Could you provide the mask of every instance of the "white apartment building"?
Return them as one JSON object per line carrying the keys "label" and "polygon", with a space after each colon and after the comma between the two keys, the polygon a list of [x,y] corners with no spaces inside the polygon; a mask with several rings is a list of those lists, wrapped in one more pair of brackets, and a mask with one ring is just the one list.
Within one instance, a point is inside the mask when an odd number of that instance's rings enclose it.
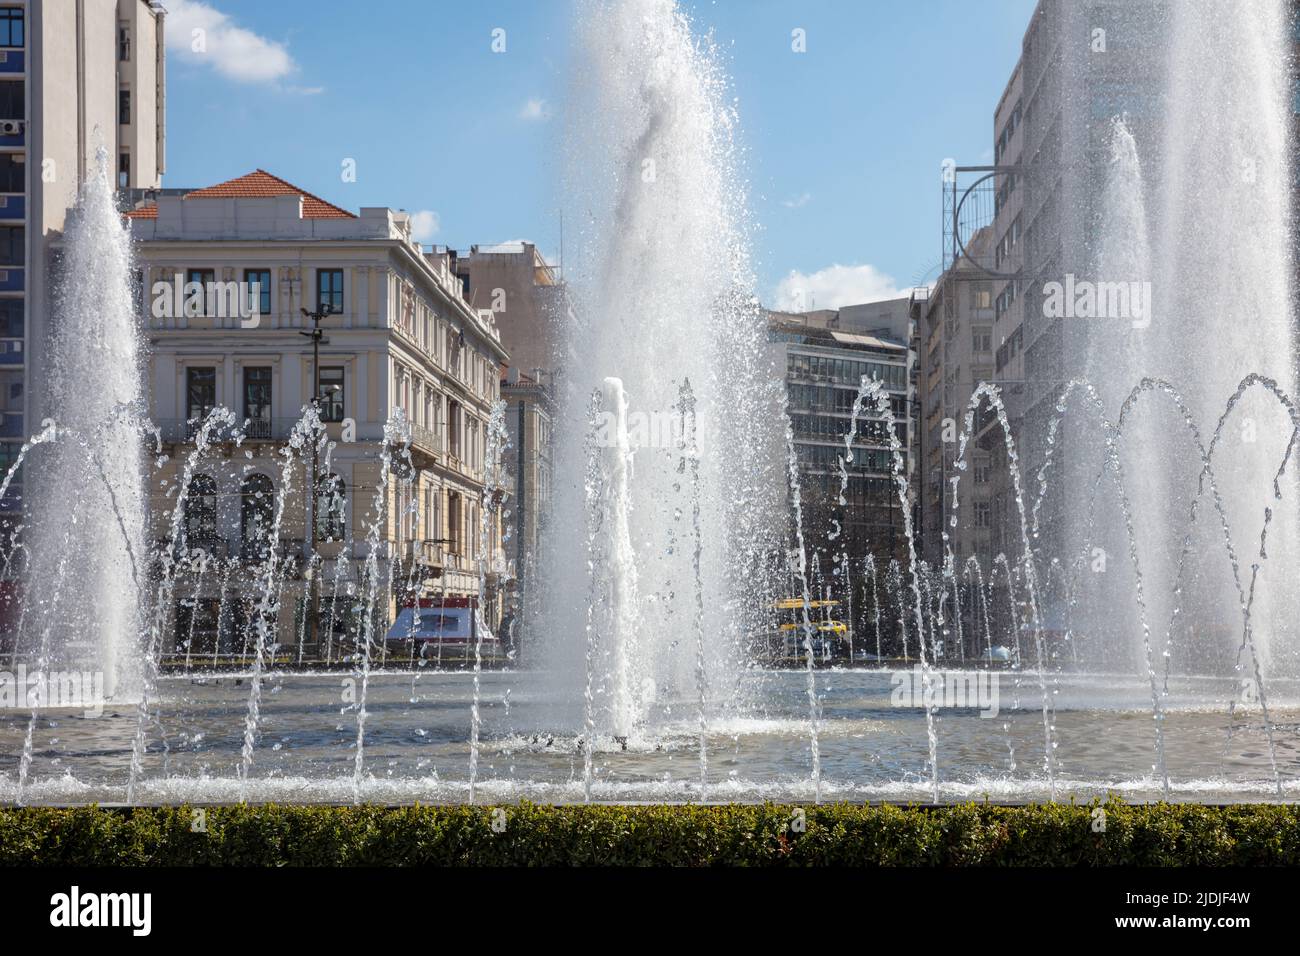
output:
{"label": "white apartment building", "polygon": [[[141,271],[142,306],[148,311],[150,408],[170,456],[153,499],[156,538],[163,539],[170,510],[168,492],[191,445],[196,423],[218,405],[233,409],[247,437],[239,446],[227,443],[200,467],[184,517],[188,542],[209,554],[217,570],[179,582],[169,653],[221,656],[245,653],[251,610],[249,585],[271,543],[278,547],[288,577],[276,630],[282,654],[336,657],[335,638],[356,630],[349,620],[375,525],[381,569],[394,556],[381,628],[413,599],[448,607],[472,607],[477,597],[479,524],[491,407],[500,398],[500,370],[507,357],[490,310],[471,309],[446,251],[425,252],[412,238],[409,215],[386,208],[363,208],[355,215],[260,169],[228,182],[180,195],[165,195],[129,213]],[[309,532],[305,474],[294,473],[277,542],[262,540],[281,482],[281,448],[314,397],[335,447],[319,472],[315,533]],[[375,509],[386,423],[398,409],[410,424],[411,482],[389,482],[380,515]],[[205,296],[202,308],[174,308],[173,290],[188,283],[215,290],[218,283],[241,283],[242,314],[219,294]],[[493,594],[510,575],[496,525],[486,555]],[[325,338],[314,361],[309,319],[302,313],[330,309],[320,324]],[[305,610],[314,601],[322,623],[313,642]],[[486,619],[499,620],[499,602],[491,597]]]}

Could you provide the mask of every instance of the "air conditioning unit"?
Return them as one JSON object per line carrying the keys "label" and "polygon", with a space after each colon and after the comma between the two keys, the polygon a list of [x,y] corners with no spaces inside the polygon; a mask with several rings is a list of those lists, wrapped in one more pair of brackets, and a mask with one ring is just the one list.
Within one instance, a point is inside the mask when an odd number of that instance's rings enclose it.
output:
{"label": "air conditioning unit", "polygon": [[14,136],[21,135],[23,124],[22,120],[0,120],[0,136]]}

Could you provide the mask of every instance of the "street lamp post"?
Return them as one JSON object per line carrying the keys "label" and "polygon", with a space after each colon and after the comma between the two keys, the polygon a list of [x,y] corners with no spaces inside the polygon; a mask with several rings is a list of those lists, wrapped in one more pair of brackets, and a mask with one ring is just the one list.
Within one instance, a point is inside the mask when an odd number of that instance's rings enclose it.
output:
{"label": "street lamp post", "polygon": [[[322,343],[329,344],[320,327],[320,322],[335,311],[330,303],[320,303],[315,312],[302,308],[302,315],[313,322],[311,331],[300,331],[299,334],[311,338],[313,351],[311,404],[319,422],[320,407],[319,378],[319,348]],[[310,555],[314,557],[317,553],[316,505],[319,464],[319,434],[311,441],[311,473],[307,484],[305,509]],[[308,608],[312,645],[319,654],[319,636],[318,587],[316,568],[309,565],[308,571],[309,579]]]}

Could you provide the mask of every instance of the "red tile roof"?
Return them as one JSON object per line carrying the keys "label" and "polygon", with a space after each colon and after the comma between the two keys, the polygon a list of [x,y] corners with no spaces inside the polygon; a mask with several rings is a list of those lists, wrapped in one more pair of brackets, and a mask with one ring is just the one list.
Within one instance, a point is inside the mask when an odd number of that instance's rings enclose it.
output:
{"label": "red tile roof", "polygon": [[[253,172],[219,184],[187,193],[184,199],[199,198],[267,198],[281,196],[301,196],[303,201],[303,219],[326,219],[357,218],[353,213],[332,204],[262,169],[258,169]],[[153,204],[124,213],[129,219],[157,219],[157,207]]]}

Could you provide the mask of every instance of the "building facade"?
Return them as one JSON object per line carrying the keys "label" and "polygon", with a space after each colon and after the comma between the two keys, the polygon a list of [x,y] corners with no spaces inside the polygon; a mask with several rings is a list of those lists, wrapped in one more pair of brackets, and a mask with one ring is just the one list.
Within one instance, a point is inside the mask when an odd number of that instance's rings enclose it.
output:
{"label": "building facade", "polygon": [[[969,441],[964,453],[965,468],[957,467],[972,397],[981,383],[994,381],[993,316],[992,281],[965,256],[941,275],[933,287],[915,292],[912,301],[921,343],[920,353],[919,402],[922,413],[919,428],[917,483],[921,554],[932,568],[942,568],[950,550],[958,564],[971,553],[991,561],[993,485],[989,451],[975,440]],[[991,230],[985,229],[969,244],[972,256],[984,255],[990,242]],[[972,416],[972,433],[983,433],[990,415],[983,404]]]}
{"label": "building facade", "polygon": [[[160,3],[140,0],[11,0],[0,4],[0,469],[9,470],[33,422],[41,419],[42,342],[47,339],[58,248],[68,211],[75,203],[81,184],[103,159],[121,189],[159,188],[164,168],[164,9]],[[5,499],[4,510],[21,507],[21,475]]]}
{"label": "building facade", "polygon": [[[500,507],[483,516],[490,415],[500,396],[500,370],[507,358],[491,311],[471,308],[447,251],[426,252],[412,239],[408,214],[384,208],[342,209],[261,170],[229,182],[181,195],[163,195],[129,213],[138,250],[143,305],[149,316],[149,393],[166,463],[157,473],[152,505],[156,540],[166,550],[173,493],[201,422],[219,406],[233,410],[243,440],[222,440],[195,464],[183,517],[183,535],[201,559],[183,566],[166,649],[170,655],[244,655],[249,643],[253,588],[273,547],[285,577],[275,631],[281,654],[335,660],[358,629],[354,614],[369,558],[384,582],[374,634],[387,633],[403,606],[474,607],[483,569],[489,592],[483,616],[494,632],[503,613],[498,595],[513,571],[501,545]],[[285,488],[284,457],[301,416],[315,402],[331,444],[316,463],[316,495],[305,495],[311,470],[301,449]],[[312,321],[304,312],[327,313],[319,324],[324,336],[313,351]],[[277,540],[268,540],[275,504],[284,499]]]}
{"label": "building facade", "polygon": [[[1113,117],[1122,116],[1139,141],[1145,141],[1161,107],[1156,95],[1166,54],[1161,33],[1148,27],[1163,5],[1155,0],[1090,0],[1082,3],[1040,0],[1025,32],[1020,56],[993,114],[996,177],[991,230],[992,247],[976,258],[993,274],[995,372],[1021,455],[1021,474],[1035,474],[1044,462],[1048,426],[1066,382],[1085,374],[1091,324],[1048,317],[1043,308],[1045,284],[1070,275],[1090,275],[1095,261],[1094,234],[1104,190]],[[1069,464],[1072,457],[1095,456],[1099,449],[1080,446],[1081,436],[1062,435],[1054,454],[1056,476],[1040,509],[1037,536],[1046,552],[1065,553],[1078,530],[1071,527],[1069,504],[1087,492],[1073,483],[1080,472]],[[992,417],[985,421],[980,445],[992,459],[994,549],[1011,554],[1021,547],[1019,521],[1001,427]]]}
{"label": "building facade", "polygon": [[551,505],[555,381],[564,322],[570,317],[567,290],[556,271],[531,242],[513,242],[491,245],[473,245],[468,252],[454,255],[453,267],[462,282],[465,297],[473,308],[490,309],[511,359],[501,382],[502,397],[507,403],[507,421],[513,476],[512,507],[508,517],[513,546],[509,550],[515,567],[514,587],[506,599],[507,624],[514,637],[523,642],[539,595],[533,591],[541,539],[547,528]]}
{"label": "building facade", "polygon": [[473,245],[468,254],[455,254],[454,268],[464,284],[465,297],[473,308],[491,310],[510,353],[513,367],[537,379],[537,370],[552,371],[556,369],[559,335],[567,306],[566,292],[557,272],[531,242],[513,242],[493,245]]}
{"label": "building facade", "polygon": [[814,594],[840,602],[838,611],[853,630],[862,631],[871,608],[865,574],[869,564],[881,577],[892,560],[906,560],[905,509],[899,495],[887,420],[871,405],[861,409],[857,418],[852,462],[845,462],[847,487],[840,469],[863,377],[878,380],[888,395],[901,452],[903,476],[912,474],[911,438],[913,401],[907,299],[865,306],[808,313],[768,313],[769,338],[777,367],[784,370],[787,408],[797,464],[803,519],[803,537]]}
{"label": "building facade", "polygon": [[513,537],[506,552],[514,564],[513,590],[507,597],[506,611],[516,641],[523,640],[533,619],[538,595],[534,587],[538,579],[538,562],[544,537],[549,532],[554,476],[553,468],[555,407],[552,377],[540,370],[529,376],[511,366],[501,384],[501,398],[505,402],[509,445],[507,452],[513,474],[510,512],[507,520]]}

